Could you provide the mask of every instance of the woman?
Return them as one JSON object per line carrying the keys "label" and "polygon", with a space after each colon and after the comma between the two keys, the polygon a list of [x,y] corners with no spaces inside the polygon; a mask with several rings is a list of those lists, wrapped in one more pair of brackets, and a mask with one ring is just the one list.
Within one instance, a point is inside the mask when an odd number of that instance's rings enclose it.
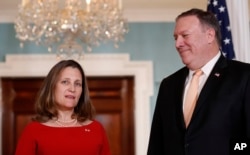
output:
{"label": "woman", "polygon": [[83,69],[78,63],[73,60],[63,60],[56,64],[50,71],[45,79],[38,96],[35,106],[36,114],[32,121],[24,130],[19,140],[16,150],[16,155],[60,155],[70,155],[68,154],[77,155],[110,155],[110,152],[107,138],[104,129],[101,124],[93,119],[94,115],[94,108],[90,101],[86,78]]}

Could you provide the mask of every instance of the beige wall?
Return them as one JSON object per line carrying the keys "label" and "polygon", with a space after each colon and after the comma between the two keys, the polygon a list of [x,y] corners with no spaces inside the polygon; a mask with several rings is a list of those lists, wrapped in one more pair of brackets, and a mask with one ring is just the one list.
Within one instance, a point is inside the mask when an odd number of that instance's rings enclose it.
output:
{"label": "beige wall", "polygon": [[[124,16],[128,18],[128,20],[133,22],[136,21],[173,21],[174,17],[181,12],[188,9],[192,7],[203,8],[205,9],[207,0],[123,0],[123,2]],[[20,0],[1,0],[0,3],[0,23],[7,22],[13,22],[17,13],[17,9],[18,3],[22,1]]]}

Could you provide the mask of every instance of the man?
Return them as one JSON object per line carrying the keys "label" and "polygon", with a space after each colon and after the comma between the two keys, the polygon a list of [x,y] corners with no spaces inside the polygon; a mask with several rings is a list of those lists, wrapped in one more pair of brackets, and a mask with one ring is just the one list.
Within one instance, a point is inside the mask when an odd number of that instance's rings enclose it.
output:
{"label": "man", "polygon": [[[226,59],[221,53],[220,48],[220,44],[221,36],[218,22],[215,16],[211,13],[198,9],[191,9],[179,15],[176,19],[176,23],[174,32],[175,44],[177,50],[185,66],[173,74],[163,80],[160,87],[154,114],[151,131],[147,155],[229,155],[230,149],[230,141],[239,138],[250,138],[250,65],[245,63]],[[193,110],[189,110],[190,114],[186,117],[186,110],[190,103],[187,103],[189,85],[192,85],[191,81],[193,74],[196,70],[200,70],[201,74],[199,78],[198,98],[193,99]]]}

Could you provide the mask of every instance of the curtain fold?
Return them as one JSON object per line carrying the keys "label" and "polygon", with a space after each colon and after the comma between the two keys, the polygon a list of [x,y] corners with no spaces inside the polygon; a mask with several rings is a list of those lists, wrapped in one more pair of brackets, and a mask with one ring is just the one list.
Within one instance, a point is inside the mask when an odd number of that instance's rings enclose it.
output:
{"label": "curtain fold", "polygon": [[232,36],[233,40],[236,59],[237,60],[250,63],[250,38],[249,13],[249,7],[248,0],[226,0],[228,9],[231,26]]}

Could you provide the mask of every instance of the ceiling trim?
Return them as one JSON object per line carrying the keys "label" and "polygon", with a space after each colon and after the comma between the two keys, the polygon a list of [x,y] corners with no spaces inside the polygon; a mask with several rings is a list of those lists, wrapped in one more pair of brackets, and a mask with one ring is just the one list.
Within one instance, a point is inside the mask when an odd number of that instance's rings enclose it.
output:
{"label": "ceiling trim", "polygon": [[174,22],[177,15],[182,12],[186,8],[182,9],[181,8],[175,9],[169,9],[163,8],[165,9],[130,9],[124,10],[124,15],[128,20],[130,22]]}
{"label": "ceiling trim", "polygon": [[[179,9],[168,9],[164,8],[166,9],[125,9],[124,12],[124,17],[127,18],[128,22],[174,22],[176,16],[185,9],[177,8]],[[17,14],[17,11],[15,10],[3,10],[1,11],[0,12],[0,23],[13,23]]]}

